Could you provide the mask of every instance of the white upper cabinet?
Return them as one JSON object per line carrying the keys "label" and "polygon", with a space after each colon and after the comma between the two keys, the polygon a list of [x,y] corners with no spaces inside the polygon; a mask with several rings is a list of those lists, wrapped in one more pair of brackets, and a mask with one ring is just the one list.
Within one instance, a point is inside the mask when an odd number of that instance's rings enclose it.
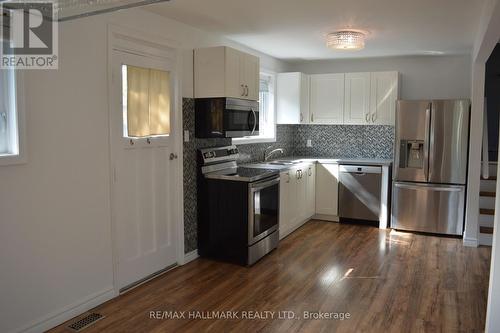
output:
{"label": "white upper cabinet", "polygon": [[308,76],[302,73],[282,73],[278,75],[277,84],[277,124],[343,124],[366,125],[395,125],[395,116],[396,102],[399,97],[399,73],[395,71],[389,72],[370,72],[330,74],[317,74]]}
{"label": "white upper cabinet", "polygon": [[310,123],[317,124],[343,124],[344,102],[344,74],[317,74],[310,76]]}
{"label": "white upper cabinet", "polygon": [[371,123],[370,108],[370,82],[371,74],[369,73],[349,73],[345,74],[345,96],[344,119],[344,124],[359,124],[357,125]]}
{"label": "white upper cabinet", "polygon": [[279,73],[277,76],[277,124],[305,124],[309,123],[309,76],[299,72],[294,72],[290,73]]}
{"label": "white upper cabinet", "polygon": [[244,73],[242,81],[247,89],[246,99],[258,101],[259,100],[260,80],[260,60],[258,57],[243,53],[242,54]]}
{"label": "white upper cabinet", "polygon": [[399,97],[399,73],[394,71],[389,72],[371,72],[371,81],[370,86],[371,86],[370,109],[370,123],[378,125],[394,125],[395,123],[396,102]]}
{"label": "white upper cabinet", "polygon": [[259,100],[259,85],[260,63],[258,57],[227,47],[217,47],[197,49],[194,52],[194,92],[195,98],[220,97],[228,97],[252,100]]}

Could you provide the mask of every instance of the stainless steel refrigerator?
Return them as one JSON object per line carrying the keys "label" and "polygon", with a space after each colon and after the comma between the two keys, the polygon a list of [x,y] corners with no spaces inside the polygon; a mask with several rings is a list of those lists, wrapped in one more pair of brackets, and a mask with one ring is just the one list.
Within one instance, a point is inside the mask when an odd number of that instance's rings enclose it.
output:
{"label": "stainless steel refrigerator", "polygon": [[394,159],[392,205],[392,227],[396,229],[443,234],[462,235],[464,222],[464,212],[467,170],[470,104],[470,100],[433,100],[431,101],[398,101],[396,115],[395,152]]}

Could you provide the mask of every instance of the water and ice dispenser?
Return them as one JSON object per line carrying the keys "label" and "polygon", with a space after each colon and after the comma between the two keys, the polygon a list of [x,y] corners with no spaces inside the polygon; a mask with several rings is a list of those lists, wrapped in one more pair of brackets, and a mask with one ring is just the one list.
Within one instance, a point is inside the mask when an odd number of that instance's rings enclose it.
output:
{"label": "water and ice dispenser", "polygon": [[423,169],[425,156],[424,155],[424,140],[400,140],[400,153],[399,168],[410,168]]}

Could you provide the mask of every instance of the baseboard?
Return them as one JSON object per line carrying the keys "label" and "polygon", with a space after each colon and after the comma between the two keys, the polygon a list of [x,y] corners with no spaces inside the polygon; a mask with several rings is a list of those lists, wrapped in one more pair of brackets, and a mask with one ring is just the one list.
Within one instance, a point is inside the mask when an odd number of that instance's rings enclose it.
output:
{"label": "baseboard", "polygon": [[488,246],[492,246],[493,240],[493,235],[491,234],[485,234],[479,233],[479,237],[478,244],[481,245]]}
{"label": "baseboard", "polygon": [[467,247],[478,247],[478,240],[476,239],[468,238],[464,238],[463,241],[463,245]]}
{"label": "baseboard", "polygon": [[185,254],[184,259],[183,265],[184,265],[198,258],[199,257],[198,252],[197,250],[194,250],[190,252]]}
{"label": "baseboard", "polygon": [[80,301],[74,303],[39,319],[30,324],[13,331],[15,332],[32,332],[34,333],[43,332],[55,327],[103,303],[117,296],[115,291],[112,287],[110,288],[87,297]]}
{"label": "baseboard", "polygon": [[331,215],[319,214],[315,214],[313,217],[313,219],[322,220],[324,221],[339,222],[339,217],[337,216]]}
{"label": "baseboard", "polygon": [[281,240],[285,238],[292,233],[308,222],[314,218],[308,218],[296,224],[297,225],[292,226],[287,229],[279,229],[279,239]]}

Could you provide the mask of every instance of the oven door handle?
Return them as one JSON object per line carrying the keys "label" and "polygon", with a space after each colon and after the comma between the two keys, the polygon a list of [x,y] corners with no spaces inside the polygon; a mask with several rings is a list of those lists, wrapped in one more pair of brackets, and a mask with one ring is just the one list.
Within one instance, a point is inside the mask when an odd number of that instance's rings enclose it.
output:
{"label": "oven door handle", "polygon": [[252,190],[253,192],[258,191],[263,189],[280,183],[280,178],[278,177],[270,180],[266,180],[258,182],[250,183],[249,186]]}

